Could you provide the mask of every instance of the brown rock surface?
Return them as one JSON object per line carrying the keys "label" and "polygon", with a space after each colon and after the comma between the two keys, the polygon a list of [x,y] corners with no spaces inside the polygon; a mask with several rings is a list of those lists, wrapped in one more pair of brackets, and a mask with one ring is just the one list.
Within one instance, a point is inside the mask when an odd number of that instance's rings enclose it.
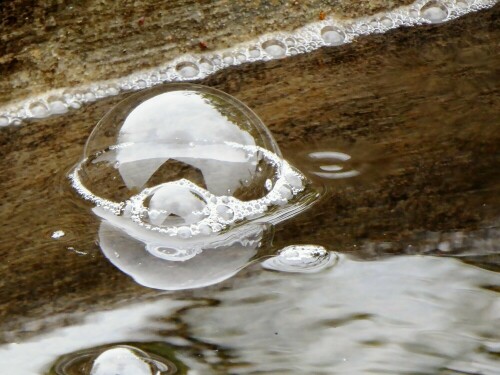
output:
{"label": "brown rock surface", "polygon": [[[273,132],[286,157],[306,171],[314,168],[304,155],[313,150],[337,150],[353,155],[351,167],[364,171],[360,177],[348,180],[319,181],[329,185],[331,196],[306,213],[277,229],[276,246],[295,242],[323,244],[333,249],[351,251],[365,240],[397,243],[402,239],[410,240],[423,231],[471,231],[493,222],[498,214],[500,143],[498,68],[498,50],[500,5],[492,9],[473,14],[443,25],[395,30],[387,34],[363,38],[349,45],[325,49],[287,59],[232,68],[208,78],[202,83],[219,88],[239,98],[257,113]],[[98,224],[88,211],[88,207],[70,191],[65,174],[81,156],[84,142],[95,124],[120,98],[116,97],[100,101],[68,114],[0,130],[1,259],[0,325],[6,339],[29,333],[19,330],[23,321],[62,312],[105,308],[114,302],[140,298],[157,293],[139,286],[112,266],[101,254],[95,242]],[[50,238],[54,230],[63,230],[67,235],[58,241]]]}
{"label": "brown rock surface", "polygon": [[367,1],[327,0],[295,1],[280,0],[226,1],[182,0],[168,1],[152,0],[105,2],[97,0],[79,1],[70,0],[33,2],[24,0],[0,1],[0,104],[56,88],[71,87],[79,84],[120,77],[136,71],[157,66],[182,53],[201,51],[200,42],[209,50],[224,48],[268,32],[280,30],[290,30],[319,19],[320,12],[341,17],[356,17],[370,14],[413,2],[409,0],[371,0]]}

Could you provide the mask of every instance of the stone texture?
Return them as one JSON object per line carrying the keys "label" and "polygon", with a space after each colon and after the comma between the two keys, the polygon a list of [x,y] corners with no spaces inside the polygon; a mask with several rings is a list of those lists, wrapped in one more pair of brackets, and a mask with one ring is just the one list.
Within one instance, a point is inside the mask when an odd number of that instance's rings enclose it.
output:
{"label": "stone texture", "polygon": [[204,43],[209,51],[224,48],[268,32],[279,30],[290,30],[319,19],[320,12],[324,12],[327,16],[356,17],[373,13],[411,2],[410,0],[367,0],[354,2],[347,0],[322,0],[300,1],[270,0],[235,1],[179,0],[163,1],[159,0],[119,1],[88,0],[84,1],[66,0],[37,1],[35,5],[29,0],[0,1],[0,104],[46,91],[53,88],[70,87],[80,84],[120,77],[142,69],[155,67],[182,53],[201,51],[200,42]]}

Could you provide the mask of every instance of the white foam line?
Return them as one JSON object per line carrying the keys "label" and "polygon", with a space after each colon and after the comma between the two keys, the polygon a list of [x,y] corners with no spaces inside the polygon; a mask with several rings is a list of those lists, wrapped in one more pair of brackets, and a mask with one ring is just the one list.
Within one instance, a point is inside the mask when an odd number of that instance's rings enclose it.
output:
{"label": "white foam line", "polygon": [[0,108],[0,126],[19,125],[25,120],[65,113],[70,110],[105,97],[115,96],[123,92],[131,92],[165,83],[199,80],[225,68],[250,62],[271,60],[313,51],[324,46],[344,45],[351,42],[360,36],[385,32],[403,26],[413,26],[446,22],[457,18],[465,14],[494,6],[498,0],[417,0],[413,4],[371,16],[348,20],[338,20],[331,18],[308,24],[291,32],[279,32],[266,34],[248,42],[238,44],[231,48],[209,53],[183,55],[157,67],[128,75],[118,79],[100,81],[95,83],[69,88],[54,89],[39,95],[9,103]]}

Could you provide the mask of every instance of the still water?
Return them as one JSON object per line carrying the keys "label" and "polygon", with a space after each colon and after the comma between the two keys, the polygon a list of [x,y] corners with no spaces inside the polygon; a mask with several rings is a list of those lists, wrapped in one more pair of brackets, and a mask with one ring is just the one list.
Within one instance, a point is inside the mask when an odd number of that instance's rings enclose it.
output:
{"label": "still water", "polygon": [[[3,169],[13,172],[5,188],[8,204],[3,208],[2,231],[6,245],[2,301],[2,344],[0,348],[0,369],[6,374],[135,374],[499,374],[500,332],[500,231],[498,227],[499,167],[498,90],[494,84],[496,62],[492,23],[498,8],[474,20],[415,31],[404,30],[340,50],[332,49],[222,73],[201,83],[233,93],[253,110],[221,92],[189,86],[190,94],[178,96],[174,85],[157,88],[154,94],[171,95],[159,105],[149,91],[128,97],[91,132],[94,124],[122,98],[104,101],[61,117],[36,121],[18,129],[3,129]],[[175,118],[178,126],[148,126]]]}

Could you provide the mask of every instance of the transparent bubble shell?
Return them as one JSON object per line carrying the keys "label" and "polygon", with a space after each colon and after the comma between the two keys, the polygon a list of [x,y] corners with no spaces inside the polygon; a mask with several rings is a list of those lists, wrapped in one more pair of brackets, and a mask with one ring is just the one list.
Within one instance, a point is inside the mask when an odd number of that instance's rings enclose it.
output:
{"label": "transparent bubble shell", "polygon": [[[72,185],[81,196],[95,204],[94,213],[103,219],[100,234],[101,249],[122,271],[125,267],[142,284],[159,286],[171,282],[154,259],[172,262],[183,262],[198,257],[193,263],[214,271],[210,278],[219,281],[245,265],[243,261],[234,262],[233,267],[219,269],[220,256],[214,257],[213,266],[207,268],[199,256],[204,250],[216,248],[232,251],[237,248],[249,248],[249,257],[254,255],[263,231],[262,225],[275,224],[305,209],[314,199],[316,195],[303,175],[283,159],[279,147],[262,121],[247,107],[235,98],[216,89],[190,84],[173,84],[144,91],[127,98],[105,115],[92,132],[85,146],[84,157],[71,174]],[[193,281],[189,266],[183,263],[175,283],[180,288],[187,288]],[[158,267],[158,277],[163,280],[144,281],[137,273],[144,269],[141,263],[149,264],[145,279],[152,279],[152,268]],[[138,251],[128,252],[131,247],[145,249],[149,258],[143,262],[136,260]],[[196,284],[210,284],[201,277]]]}

